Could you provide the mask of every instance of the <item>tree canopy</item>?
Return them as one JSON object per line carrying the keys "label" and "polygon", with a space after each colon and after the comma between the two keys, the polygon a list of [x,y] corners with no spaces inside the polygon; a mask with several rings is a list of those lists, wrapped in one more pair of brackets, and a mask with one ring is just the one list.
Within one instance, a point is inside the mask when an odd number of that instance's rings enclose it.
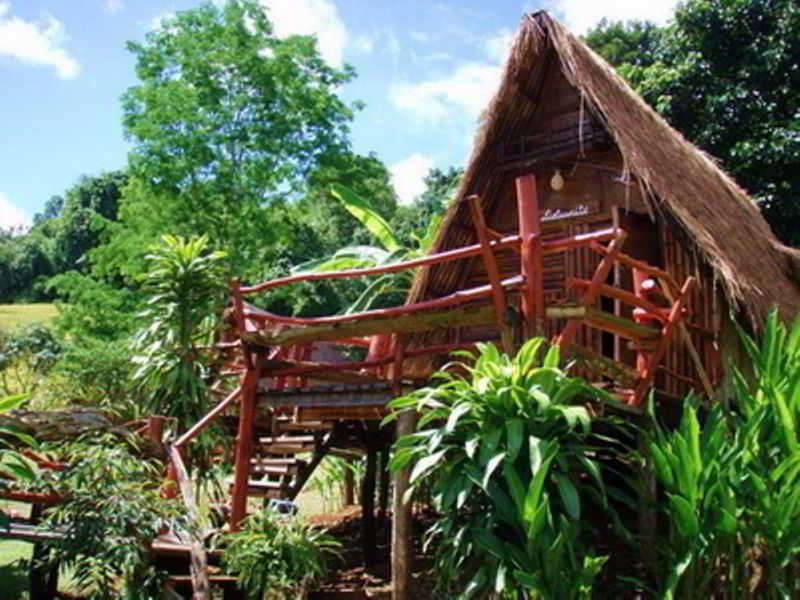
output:
{"label": "tree canopy", "polygon": [[694,0],[681,5],[677,10],[674,23],[660,30],[647,23],[605,23],[587,35],[588,43],[619,69],[641,95],[687,138],[719,160],[724,168],[759,201],[764,215],[779,238],[789,244],[800,245],[800,174],[796,167],[800,157],[800,6],[793,0]]}

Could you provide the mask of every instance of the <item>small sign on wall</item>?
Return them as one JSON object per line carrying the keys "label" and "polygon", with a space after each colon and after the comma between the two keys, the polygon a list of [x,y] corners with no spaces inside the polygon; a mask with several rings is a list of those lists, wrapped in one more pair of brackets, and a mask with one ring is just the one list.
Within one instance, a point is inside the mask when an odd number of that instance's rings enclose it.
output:
{"label": "small sign on wall", "polygon": [[560,207],[547,208],[541,211],[540,222],[547,222],[567,219],[584,217],[599,212],[599,203],[596,201],[589,201],[568,206]]}

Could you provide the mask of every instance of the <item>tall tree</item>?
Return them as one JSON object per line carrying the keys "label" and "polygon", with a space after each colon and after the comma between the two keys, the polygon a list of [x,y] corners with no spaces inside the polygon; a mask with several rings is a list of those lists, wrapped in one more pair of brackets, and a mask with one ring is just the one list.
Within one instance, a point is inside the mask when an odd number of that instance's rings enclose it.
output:
{"label": "tall tree", "polygon": [[[800,245],[800,172],[796,167],[800,159],[800,5],[794,0],[690,0],[678,7],[674,23],[658,34],[647,35],[658,40],[656,45],[636,46],[646,26],[611,24],[589,33],[586,40],[598,51],[617,64],[639,93],[689,139],[721,161],[724,168],[759,201],[764,215],[780,239],[794,245]],[[640,48],[647,55],[644,59],[629,51],[619,52],[621,48]]]}
{"label": "tall tree", "polygon": [[[129,225],[151,240],[164,232],[186,235],[207,233],[216,247],[225,250],[239,273],[248,265],[254,268],[265,260],[263,249],[281,228],[266,209],[271,201],[291,196],[302,187],[306,176],[323,158],[348,149],[347,130],[353,112],[334,92],[354,75],[351,69],[335,70],[320,58],[313,38],[296,36],[278,40],[262,7],[252,0],[231,0],[222,6],[209,2],[178,14],[147,35],[143,43],[130,42],[127,47],[135,54],[138,83],[123,95],[124,128],[135,147],[130,155],[130,168],[140,184],[128,200],[139,208],[128,208]],[[148,217],[157,212],[160,221]]]}

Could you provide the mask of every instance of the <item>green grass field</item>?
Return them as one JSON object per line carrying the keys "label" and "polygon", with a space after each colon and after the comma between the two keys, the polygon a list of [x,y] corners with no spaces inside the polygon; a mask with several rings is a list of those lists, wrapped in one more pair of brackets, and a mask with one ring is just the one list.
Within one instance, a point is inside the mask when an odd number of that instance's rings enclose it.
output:
{"label": "green grass field", "polygon": [[54,318],[58,313],[54,304],[46,303],[34,303],[30,304],[0,304],[0,329],[4,329],[8,330],[35,323],[39,323],[46,324]]}

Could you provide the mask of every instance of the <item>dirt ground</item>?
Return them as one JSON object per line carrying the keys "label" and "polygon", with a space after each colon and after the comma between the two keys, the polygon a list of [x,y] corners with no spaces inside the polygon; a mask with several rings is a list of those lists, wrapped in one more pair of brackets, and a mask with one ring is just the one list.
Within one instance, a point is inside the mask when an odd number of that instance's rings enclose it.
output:
{"label": "dirt ground", "polygon": [[[376,529],[377,539],[377,554],[369,567],[365,569],[361,544],[361,507],[353,505],[336,512],[318,515],[308,518],[311,523],[327,528],[330,534],[342,544],[341,559],[331,564],[331,574],[327,582],[316,592],[311,595],[311,600],[378,599],[391,599],[391,574],[390,551],[391,525],[390,514],[384,522],[378,521]],[[414,589],[419,590],[429,590],[433,587],[428,575],[432,565],[431,557],[423,554],[422,549],[423,532],[430,522],[424,513],[416,511],[414,525]],[[415,597],[420,600],[434,597],[416,592]]]}

